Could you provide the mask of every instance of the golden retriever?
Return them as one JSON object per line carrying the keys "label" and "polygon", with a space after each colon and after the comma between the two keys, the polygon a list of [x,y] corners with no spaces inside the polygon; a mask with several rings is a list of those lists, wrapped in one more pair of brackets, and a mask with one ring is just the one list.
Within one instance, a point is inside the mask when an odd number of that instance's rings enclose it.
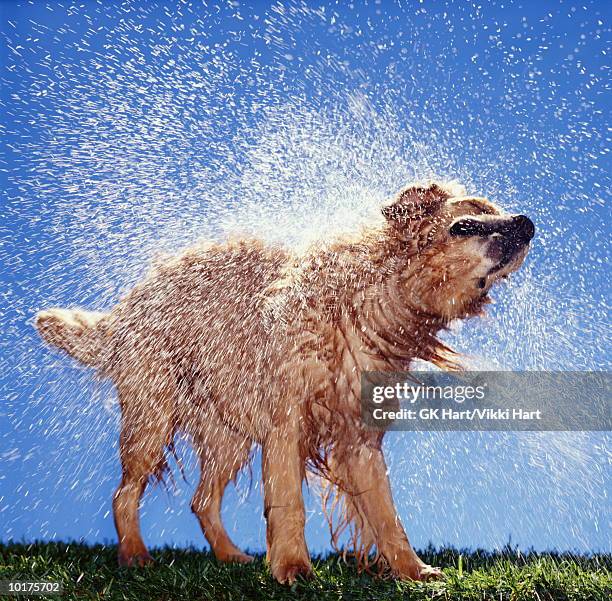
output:
{"label": "golden retriever", "polygon": [[165,454],[179,430],[191,438],[201,461],[201,478],[191,505],[218,560],[246,562],[252,559],[232,543],[220,519],[223,491],[247,460],[253,443],[261,444],[268,558],[274,578],[291,584],[299,574],[308,575],[312,567],[304,536],[305,514],[301,488],[308,467],[318,471],[336,487],[344,501],[345,517],[358,534],[359,559],[367,562],[372,550],[395,577],[419,580],[439,577],[441,572],[420,560],[411,546],[395,510],[381,446],[383,434],[366,428],[361,421],[360,373],[367,370],[392,371],[406,369],[415,358],[447,368],[454,366],[454,353],[439,341],[438,335],[452,320],[481,314],[490,286],[521,266],[535,229],[528,217],[507,214],[486,199],[466,195],[465,188],[456,184],[429,183],[406,186],[382,211],[380,221],[350,238],[335,240],[297,256],[283,248],[252,239],[197,245],[175,258],[158,263],[146,279],[134,287],[108,314],[60,308],[41,311],[35,321],[42,338],[113,380],[118,392],[122,414],[120,445],[122,479],[112,501],[119,542],[119,563],[138,566],[151,561],[139,531],[139,503],[148,481],[166,468]]}

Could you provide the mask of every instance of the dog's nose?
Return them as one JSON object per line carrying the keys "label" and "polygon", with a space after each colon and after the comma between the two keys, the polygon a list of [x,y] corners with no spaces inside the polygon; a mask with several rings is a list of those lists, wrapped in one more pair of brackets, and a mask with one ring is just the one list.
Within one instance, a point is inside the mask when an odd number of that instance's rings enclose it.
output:
{"label": "dog's nose", "polygon": [[512,218],[512,225],[511,227],[513,236],[527,242],[533,238],[535,233],[535,227],[532,221],[526,215],[517,215]]}

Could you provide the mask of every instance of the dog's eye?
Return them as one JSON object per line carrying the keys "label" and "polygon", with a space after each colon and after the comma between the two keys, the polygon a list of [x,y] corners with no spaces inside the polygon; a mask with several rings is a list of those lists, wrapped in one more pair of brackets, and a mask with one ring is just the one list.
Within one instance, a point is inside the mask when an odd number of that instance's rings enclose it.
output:
{"label": "dog's eye", "polygon": [[470,236],[479,236],[483,237],[489,235],[495,230],[491,223],[486,223],[473,219],[461,219],[452,225],[449,231],[451,236],[459,236],[463,237]]}

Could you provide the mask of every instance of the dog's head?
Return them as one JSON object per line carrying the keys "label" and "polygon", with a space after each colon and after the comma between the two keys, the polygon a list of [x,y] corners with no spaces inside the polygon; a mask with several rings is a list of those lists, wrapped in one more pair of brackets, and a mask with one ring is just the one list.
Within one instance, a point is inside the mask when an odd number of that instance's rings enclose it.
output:
{"label": "dog's head", "polygon": [[382,209],[389,226],[390,233],[403,242],[406,249],[406,260],[401,267],[400,285],[402,293],[411,307],[445,320],[450,320],[477,314],[488,300],[487,294],[493,284],[518,269],[524,260],[535,231],[533,222],[524,215],[508,214],[486,199],[466,195],[464,187],[432,183],[427,185],[411,185],[401,191],[391,204]]}

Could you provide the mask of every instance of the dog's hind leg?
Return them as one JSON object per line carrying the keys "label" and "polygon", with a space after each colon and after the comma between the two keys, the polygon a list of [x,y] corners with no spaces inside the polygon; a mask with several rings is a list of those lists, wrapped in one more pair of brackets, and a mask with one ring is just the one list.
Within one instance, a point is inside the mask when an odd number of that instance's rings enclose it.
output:
{"label": "dog's hind leg", "polygon": [[160,476],[165,466],[165,448],[172,441],[173,429],[172,411],[173,401],[173,391],[169,379],[163,380],[159,371],[157,377],[151,376],[149,380],[146,373],[133,385],[118,385],[122,412],[122,424],[120,438],[120,451],[122,466],[122,479],[113,499],[113,509],[115,525],[118,533],[119,547],[118,557],[120,566],[141,566],[152,561],[140,534],[139,515],[140,501],[150,477],[154,475]]}
{"label": "dog's hind leg", "polygon": [[236,547],[227,534],[221,519],[221,508],[223,495],[227,485],[233,479],[247,460],[251,444],[249,440],[235,433],[220,423],[214,426],[214,434],[195,441],[200,458],[201,474],[200,480],[191,504],[192,510],[198,519],[204,534],[218,560],[246,563],[254,559]]}

